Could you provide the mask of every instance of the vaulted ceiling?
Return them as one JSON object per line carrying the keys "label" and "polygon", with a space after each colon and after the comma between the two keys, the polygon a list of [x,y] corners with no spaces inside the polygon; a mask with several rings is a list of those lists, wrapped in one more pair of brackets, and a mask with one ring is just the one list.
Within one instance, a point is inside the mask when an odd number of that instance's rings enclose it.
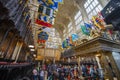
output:
{"label": "vaulted ceiling", "polygon": [[[59,4],[58,12],[57,12],[55,20],[55,24],[53,26],[60,34],[60,36],[62,39],[63,31],[67,26],[72,19],[73,19],[75,15],[78,11],[79,9],[78,5],[79,5],[86,0],[63,0],[63,3],[61,4]],[[37,18],[37,16],[38,12],[37,14],[39,4],[38,4],[37,0],[30,0],[30,5],[29,6],[31,11],[31,15],[33,20],[32,21],[33,26],[38,29],[39,27],[39,26],[35,24],[35,18]]]}
{"label": "vaulted ceiling", "polygon": [[72,19],[74,19],[75,14],[79,11],[79,5],[80,5],[86,1],[87,0],[64,0],[62,5],[61,3],[59,6],[59,7],[57,15],[56,14],[55,25],[54,24],[53,28],[54,26],[61,35],[62,38],[63,32],[63,31],[68,25]]}
{"label": "vaulted ceiling", "polygon": [[55,23],[54,27],[58,30],[59,33],[62,33],[65,28],[66,26],[67,28],[67,26],[77,11],[79,10],[75,3],[75,0],[64,0],[64,3],[59,5],[59,7],[58,12],[56,16]]}

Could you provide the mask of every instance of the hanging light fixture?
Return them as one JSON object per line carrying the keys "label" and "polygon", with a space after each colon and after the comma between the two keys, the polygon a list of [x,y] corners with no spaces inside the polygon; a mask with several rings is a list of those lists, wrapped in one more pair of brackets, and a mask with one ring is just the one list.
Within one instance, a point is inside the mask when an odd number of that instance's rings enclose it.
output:
{"label": "hanging light fixture", "polygon": [[34,46],[33,45],[29,45],[29,48],[34,48]]}
{"label": "hanging light fixture", "polygon": [[32,55],[35,57],[38,55],[34,54]]}
{"label": "hanging light fixture", "polygon": [[35,51],[35,49],[30,49],[30,51]]}

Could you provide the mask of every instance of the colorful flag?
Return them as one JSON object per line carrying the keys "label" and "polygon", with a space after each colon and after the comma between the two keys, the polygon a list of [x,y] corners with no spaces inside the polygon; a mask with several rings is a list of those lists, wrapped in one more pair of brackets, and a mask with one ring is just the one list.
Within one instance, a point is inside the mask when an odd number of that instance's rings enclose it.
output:
{"label": "colorful flag", "polygon": [[63,49],[64,48],[67,48],[67,41],[65,39],[62,44]]}
{"label": "colorful flag", "polygon": [[76,34],[72,34],[72,41],[74,41],[78,40],[78,35]]}
{"label": "colorful flag", "polygon": [[92,25],[88,23],[84,23],[84,25],[88,28],[92,28]]}
{"label": "colorful flag", "polygon": [[38,15],[38,19],[44,21],[44,22],[48,22],[49,24],[48,20],[49,22],[49,18],[46,16],[44,16]]}
{"label": "colorful flag", "polygon": [[45,32],[44,33],[43,31],[39,33],[38,36],[38,40],[48,40],[49,35]]}
{"label": "colorful flag", "polygon": [[69,38],[67,38],[66,41],[66,46],[69,46]]}
{"label": "colorful flag", "polygon": [[41,0],[38,0],[39,4],[47,7],[52,9],[57,10],[58,8],[58,2],[56,2],[53,0],[52,0],[52,4],[50,4],[50,1],[47,1],[45,2]]}
{"label": "colorful flag", "polygon": [[66,48],[64,44],[64,42],[62,42],[62,48]]}
{"label": "colorful flag", "polygon": [[54,4],[52,5],[46,6],[52,9],[57,10],[58,8],[58,2],[54,2],[53,0]]}
{"label": "colorful flag", "polygon": [[53,0],[56,2],[63,3],[63,0]]}
{"label": "colorful flag", "polygon": [[38,12],[42,14],[43,15],[44,15],[48,16],[53,17],[54,10],[45,6],[41,5],[39,5]]}
{"label": "colorful flag", "polygon": [[52,24],[50,23],[48,23],[38,19],[37,18],[35,22],[37,23],[35,24],[41,25],[45,27],[52,27]]}
{"label": "colorful flag", "polygon": [[90,35],[90,31],[88,30],[86,26],[82,25],[81,24],[81,29],[83,33],[84,34],[89,36]]}
{"label": "colorful flag", "polygon": [[100,29],[104,30],[105,28],[103,24],[101,19],[96,16],[94,16],[93,15],[92,20],[95,26],[99,28]]}
{"label": "colorful flag", "polygon": [[72,36],[69,36],[69,46],[73,46]]}
{"label": "colorful flag", "polygon": [[47,0],[47,3],[51,5],[55,4],[54,3],[53,0]]}

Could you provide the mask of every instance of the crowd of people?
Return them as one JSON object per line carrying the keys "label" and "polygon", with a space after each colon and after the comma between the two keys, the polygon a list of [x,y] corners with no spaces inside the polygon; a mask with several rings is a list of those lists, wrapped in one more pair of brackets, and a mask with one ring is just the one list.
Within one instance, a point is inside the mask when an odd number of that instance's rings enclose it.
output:
{"label": "crowd of people", "polygon": [[33,71],[33,79],[31,80],[103,80],[103,77],[100,72],[97,66],[95,65],[88,65],[84,64],[86,65],[83,64],[79,66],[77,65],[60,65],[52,64],[50,65],[43,65],[39,67],[34,68]]}

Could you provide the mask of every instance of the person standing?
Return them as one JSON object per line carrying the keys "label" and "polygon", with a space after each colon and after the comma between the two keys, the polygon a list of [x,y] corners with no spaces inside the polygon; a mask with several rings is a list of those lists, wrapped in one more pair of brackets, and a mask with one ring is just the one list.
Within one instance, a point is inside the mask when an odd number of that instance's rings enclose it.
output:
{"label": "person standing", "polygon": [[33,80],[38,80],[38,73],[36,68],[34,68],[33,71]]}
{"label": "person standing", "polygon": [[67,80],[71,80],[71,77],[69,72],[67,79]]}
{"label": "person standing", "polygon": [[82,64],[81,71],[82,69],[82,76],[85,77],[87,76],[87,67],[86,66]]}
{"label": "person standing", "polygon": [[47,80],[48,73],[46,69],[44,72],[44,80]]}
{"label": "person standing", "polygon": [[91,65],[90,70],[90,75],[93,80],[94,77],[94,70],[93,65]]}
{"label": "person standing", "polygon": [[40,71],[40,80],[44,80],[45,73],[43,69]]}
{"label": "person standing", "polygon": [[61,72],[59,76],[59,80],[65,80],[64,73],[65,72]]}

